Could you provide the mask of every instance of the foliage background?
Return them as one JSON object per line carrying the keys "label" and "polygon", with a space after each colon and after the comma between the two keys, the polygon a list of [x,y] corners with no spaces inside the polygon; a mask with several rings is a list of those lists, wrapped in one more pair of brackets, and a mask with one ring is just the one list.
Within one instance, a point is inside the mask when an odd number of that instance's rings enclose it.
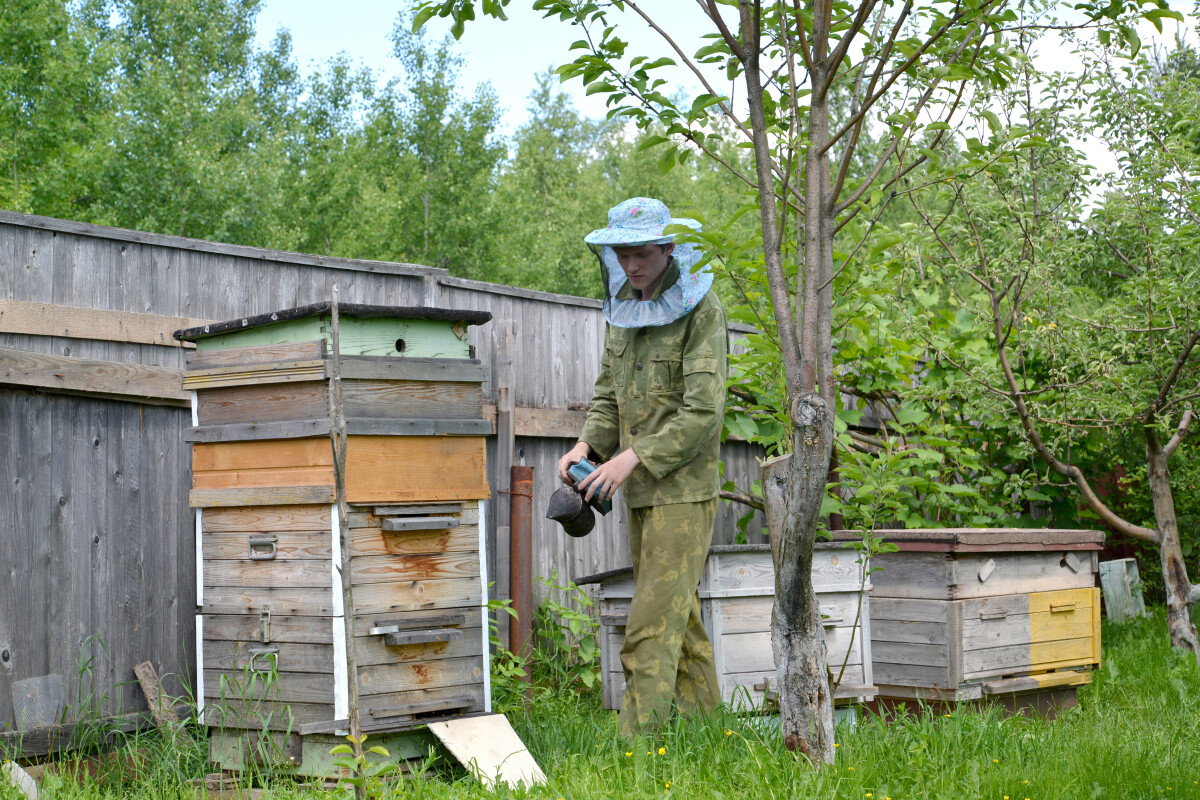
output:
{"label": "foliage background", "polygon": [[[264,49],[253,44],[259,0],[11,0],[0,5],[0,208],[169,234],[296,251],[441,266],[459,276],[590,297],[603,292],[594,258],[581,241],[615,203],[634,194],[660,197],[678,214],[701,218],[730,318],[761,328],[737,363],[726,430],[773,450],[789,439],[782,378],[767,299],[752,193],[712,160],[690,157],[660,130],[583,117],[547,72],[530,95],[528,121],[511,136],[500,134],[497,97],[486,84],[467,93],[453,43],[412,33],[409,19],[400,13],[390,37],[398,66],[394,75],[369,72],[344,55],[303,72],[283,31]],[[915,202],[890,202],[873,221],[855,220],[842,239],[853,243],[872,225],[867,248],[835,254],[840,263],[859,262],[835,279],[835,346],[842,371],[837,459],[844,467],[827,509],[851,525],[869,518],[887,525],[1096,525],[1068,488],[1056,485],[1018,437],[1011,415],[938,354],[973,354],[975,368],[987,372],[987,332],[949,266],[940,262],[916,207],[938,214],[950,209],[949,192],[967,192],[998,221],[987,248],[996,259],[1013,256],[1015,244],[1002,220],[1004,189],[1032,180],[1064,198],[1036,246],[1061,261],[1062,291],[1079,317],[1106,313],[1104,304],[1138,289],[1108,243],[1128,250],[1151,235],[1131,224],[1130,199],[1150,197],[1158,175],[1149,171],[1087,208],[1085,183],[1094,179],[1066,141],[1065,125],[1103,127],[1134,163],[1145,159],[1145,129],[1180,142],[1200,164],[1200,57],[1182,41],[1169,54],[1144,53],[1118,65],[1116,83],[1145,102],[1141,125],[1120,126],[1116,94],[1081,82],[1037,99],[1038,113],[1000,119],[990,108],[1019,109],[1018,96],[979,95],[973,127],[945,140],[933,159],[904,186],[931,185]],[[1119,514],[1147,525],[1153,520],[1139,439],[1127,432],[1076,438],[1073,453]],[[1193,435],[1174,457],[1173,482],[1186,559],[1200,556],[1200,437]],[[1194,251],[1178,244],[1186,230],[1161,223],[1146,250],[1166,253],[1194,270]],[[1032,170],[1019,149],[1028,144],[1056,158],[1054,170]],[[747,150],[722,143],[719,156],[749,173]],[[1185,268],[1177,274],[1179,304],[1200,292]],[[1147,549],[1140,565],[1150,587],[1157,585],[1157,560]],[[879,148],[868,141],[852,171],[864,171]],[[1080,99],[1098,98],[1090,118]]]}

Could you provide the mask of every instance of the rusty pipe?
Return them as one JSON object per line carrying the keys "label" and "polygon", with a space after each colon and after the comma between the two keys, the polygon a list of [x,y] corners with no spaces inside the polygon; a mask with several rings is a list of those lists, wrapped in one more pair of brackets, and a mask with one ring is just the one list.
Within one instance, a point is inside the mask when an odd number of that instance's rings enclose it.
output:
{"label": "rusty pipe", "polygon": [[[509,633],[510,651],[520,656],[527,656],[531,647],[533,606],[532,587],[532,508],[533,466],[511,466],[510,540],[510,595],[512,599],[512,607],[518,616],[511,623]],[[528,673],[524,680],[530,680]]]}

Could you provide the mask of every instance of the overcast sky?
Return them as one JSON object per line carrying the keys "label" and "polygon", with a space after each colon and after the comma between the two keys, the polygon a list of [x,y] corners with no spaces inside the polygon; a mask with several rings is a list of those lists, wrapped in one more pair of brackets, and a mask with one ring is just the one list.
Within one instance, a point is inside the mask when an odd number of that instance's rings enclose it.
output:
{"label": "overcast sky", "polygon": [[[511,3],[507,23],[482,18],[469,25],[457,45],[466,62],[461,77],[468,90],[480,83],[491,82],[503,109],[502,128],[509,134],[523,122],[536,75],[569,60],[569,45],[580,37],[578,29],[529,10],[522,0]],[[382,75],[391,76],[402,71],[399,62],[392,57],[388,36],[394,26],[398,10],[409,7],[409,0],[343,0],[334,6],[326,0],[265,0],[258,21],[259,44],[267,44],[281,27],[292,32],[295,55],[304,71],[342,52]],[[683,52],[692,53],[705,43],[702,36],[709,31],[696,11],[695,0],[655,0],[647,5],[658,19],[671,22],[670,31]],[[622,36],[630,42],[631,52],[662,53],[662,40],[631,12],[613,12],[621,21]],[[1051,45],[1038,56],[1038,66],[1045,70],[1070,70],[1080,63],[1066,48]],[[585,97],[577,79],[562,85],[585,115],[600,117],[606,112],[601,95]],[[1115,165],[1103,142],[1092,139],[1078,143],[1098,170],[1107,171]],[[667,75],[672,92],[682,90],[691,96],[702,91],[698,81],[689,73],[680,68]],[[1146,23],[1139,30],[1146,45],[1170,46],[1176,29],[1173,21],[1167,19],[1162,36]],[[428,24],[431,34],[441,37],[450,31],[445,21],[435,19]],[[717,88],[728,91],[728,83]]]}

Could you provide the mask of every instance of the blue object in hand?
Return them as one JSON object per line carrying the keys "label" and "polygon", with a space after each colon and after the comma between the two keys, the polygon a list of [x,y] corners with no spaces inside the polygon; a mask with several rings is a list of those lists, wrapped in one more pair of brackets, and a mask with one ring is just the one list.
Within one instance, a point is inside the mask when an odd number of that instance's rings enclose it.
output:
{"label": "blue object in hand", "polygon": [[[586,477],[596,470],[596,466],[586,458],[583,458],[568,468],[568,473],[575,482],[576,487]],[[612,509],[612,504],[610,499],[599,501],[594,497],[589,503],[603,514],[609,513]]]}

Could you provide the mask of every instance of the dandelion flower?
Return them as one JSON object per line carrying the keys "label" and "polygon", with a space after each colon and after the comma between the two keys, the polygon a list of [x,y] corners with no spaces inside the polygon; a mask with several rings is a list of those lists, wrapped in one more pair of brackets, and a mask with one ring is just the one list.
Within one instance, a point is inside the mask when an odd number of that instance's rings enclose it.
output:
{"label": "dandelion flower", "polygon": [[630,751],[626,751],[625,753],[626,757],[630,757],[634,754]]}
{"label": "dandelion flower", "polygon": [[840,743],[834,743],[833,747],[837,748],[841,746]]}
{"label": "dandelion flower", "polygon": [[865,794],[865,797],[869,798],[873,797],[873,794],[869,792]]}
{"label": "dandelion flower", "polygon": [[658,750],[658,754],[661,755],[665,755],[667,751],[665,747],[660,747]]}
{"label": "dandelion flower", "polygon": [[992,759],[993,763],[999,763],[999,760],[997,759]]}
{"label": "dandelion flower", "polygon": [[734,733],[730,730],[727,730],[724,732],[726,736],[730,736]]}
{"label": "dandelion flower", "polygon": [[672,785],[673,784],[669,781],[668,780],[665,784],[665,788],[668,789],[670,789]]}
{"label": "dandelion flower", "polygon": [[849,771],[853,771],[856,769],[852,766],[851,766],[847,768]]}

